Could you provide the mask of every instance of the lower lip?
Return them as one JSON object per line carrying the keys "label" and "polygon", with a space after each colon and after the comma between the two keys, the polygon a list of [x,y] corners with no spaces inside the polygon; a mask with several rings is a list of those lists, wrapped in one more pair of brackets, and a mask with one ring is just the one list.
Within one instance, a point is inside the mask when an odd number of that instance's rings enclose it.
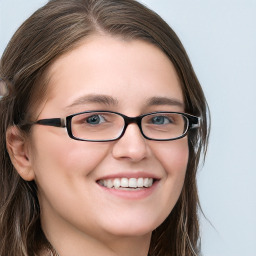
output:
{"label": "lower lip", "polygon": [[156,189],[159,182],[160,181],[155,181],[151,187],[139,189],[137,190],[125,190],[110,188],[105,187],[99,184],[98,184],[99,186],[104,192],[109,193],[115,196],[120,197],[124,199],[136,200],[140,200],[150,196],[154,191]]}

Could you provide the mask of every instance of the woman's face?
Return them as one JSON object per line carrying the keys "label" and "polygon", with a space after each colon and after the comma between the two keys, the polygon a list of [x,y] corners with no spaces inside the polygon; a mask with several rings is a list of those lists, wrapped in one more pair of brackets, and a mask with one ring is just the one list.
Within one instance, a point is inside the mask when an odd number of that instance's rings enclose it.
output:
{"label": "woman's face", "polygon": [[[55,233],[65,234],[70,233],[104,238],[106,234],[114,236],[137,236],[150,235],[151,231],[161,224],[169,214],[177,201],[183,185],[188,159],[188,148],[187,137],[178,140],[161,142],[147,140],[141,134],[137,124],[130,124],[122,138],[116,141],[108,142],[87,142],[74,140],[69,137],[65,128],[37,125],[33,126],[31,133],[30,156],[35,180],[38,186],[38,194],[41,210],[42,225],[46,234]],[[136,40],[128,41],[106,36],[93,36],[82,43],[79,47],[56,60],[49,70],[49,91],[44,103],[38,111],[38,119],[62,117],[83,111],[100,110],[116,111],[131,117],[155,111],[184,111],[182,90],[174,67],[165,54],[155,46],[146,42]],[[156,181],[148,188],[122,190],[103,186],[98,182],[112,180],[116,178],[125,180],[133,178],[152,178]]]}

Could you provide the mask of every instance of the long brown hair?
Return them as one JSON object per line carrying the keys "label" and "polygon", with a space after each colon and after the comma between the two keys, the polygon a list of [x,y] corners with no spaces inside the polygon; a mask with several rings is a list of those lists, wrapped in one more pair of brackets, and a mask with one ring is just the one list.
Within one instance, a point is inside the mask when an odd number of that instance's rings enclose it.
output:
{"label": "long brown hair", "polygon": [[200,253],[200,240],[198,218],[199,202],[196,181],[196,174],[200,158],[206,152],[209,130],[207,118],[207,104],[203,92],[184,48],[174,31],[155,13],[136,1],[130,0],[51,0],[24,22],[11,39],[1,59],[0,68],[0,77],[8,89],[8,93],[0,100],[0,213],[0,256],[31,256],[38,255],[39,251],[47,242],[42,231],[40,223],[40,208],[37,196],[37,187],[34,181],[24,181],[17,173],[9,157],[6,147],[6,131],[9,126],[15,125],[25,134],[29,134],[29,128],[21,125],[33,117],[33,111],[43,98],[47,89],[47,69],[56,58],[74,48],[85,38],[90,35],[100,33],[120,37],[126,40],[144,40],[158,46],[169,58],[174,65],[180,81],[185,101],[185,112],[201,117],[201,128],[191,130],[188,135],[189,147],[189,158],[184,185],[180,196],[173,210],[164,222],[157,229],[153,231],[149,254],[153,256],[194,256]]}

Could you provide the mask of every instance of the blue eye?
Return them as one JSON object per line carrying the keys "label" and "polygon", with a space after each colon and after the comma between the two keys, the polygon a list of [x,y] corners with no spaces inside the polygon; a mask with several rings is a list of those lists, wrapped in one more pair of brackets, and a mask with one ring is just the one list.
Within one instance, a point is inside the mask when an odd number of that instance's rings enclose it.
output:
{"label": "blue eye", "polygon": [[151,121],[152,123],[153,124],[158,125],[162,125],[171,123],[170,119],[165,116],[157,116],[153,117]]}
{"label": "blue eye", "polygon": [[86,121],[86,122],[90,124],[95,125],[99,124],[105,121],[103,117],[100,115],[93,115],[89,117],[88,117]]}

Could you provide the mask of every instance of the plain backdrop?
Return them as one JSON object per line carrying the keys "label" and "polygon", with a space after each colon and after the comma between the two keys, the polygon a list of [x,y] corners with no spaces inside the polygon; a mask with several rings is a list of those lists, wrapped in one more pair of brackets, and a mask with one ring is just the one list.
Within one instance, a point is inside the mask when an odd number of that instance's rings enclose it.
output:
{"label": "plain backdrop", "polygon": [[[255,151],[256,133],[256,105],[255,101],[256,89],[256,0],[142,0],[142,2],[162,16],[177,33],[185,47],[204,90],[211,110],[212,126],[208,153],[205,165],[198,172],[198,183],[202,209],[212,225],[202,217],[201,222],[203,256],[256,256],[256,156]],[[35,10],[46,2],[46,0],[0,0],[0,55],[1,55],[9,39],[21,23]]]}

